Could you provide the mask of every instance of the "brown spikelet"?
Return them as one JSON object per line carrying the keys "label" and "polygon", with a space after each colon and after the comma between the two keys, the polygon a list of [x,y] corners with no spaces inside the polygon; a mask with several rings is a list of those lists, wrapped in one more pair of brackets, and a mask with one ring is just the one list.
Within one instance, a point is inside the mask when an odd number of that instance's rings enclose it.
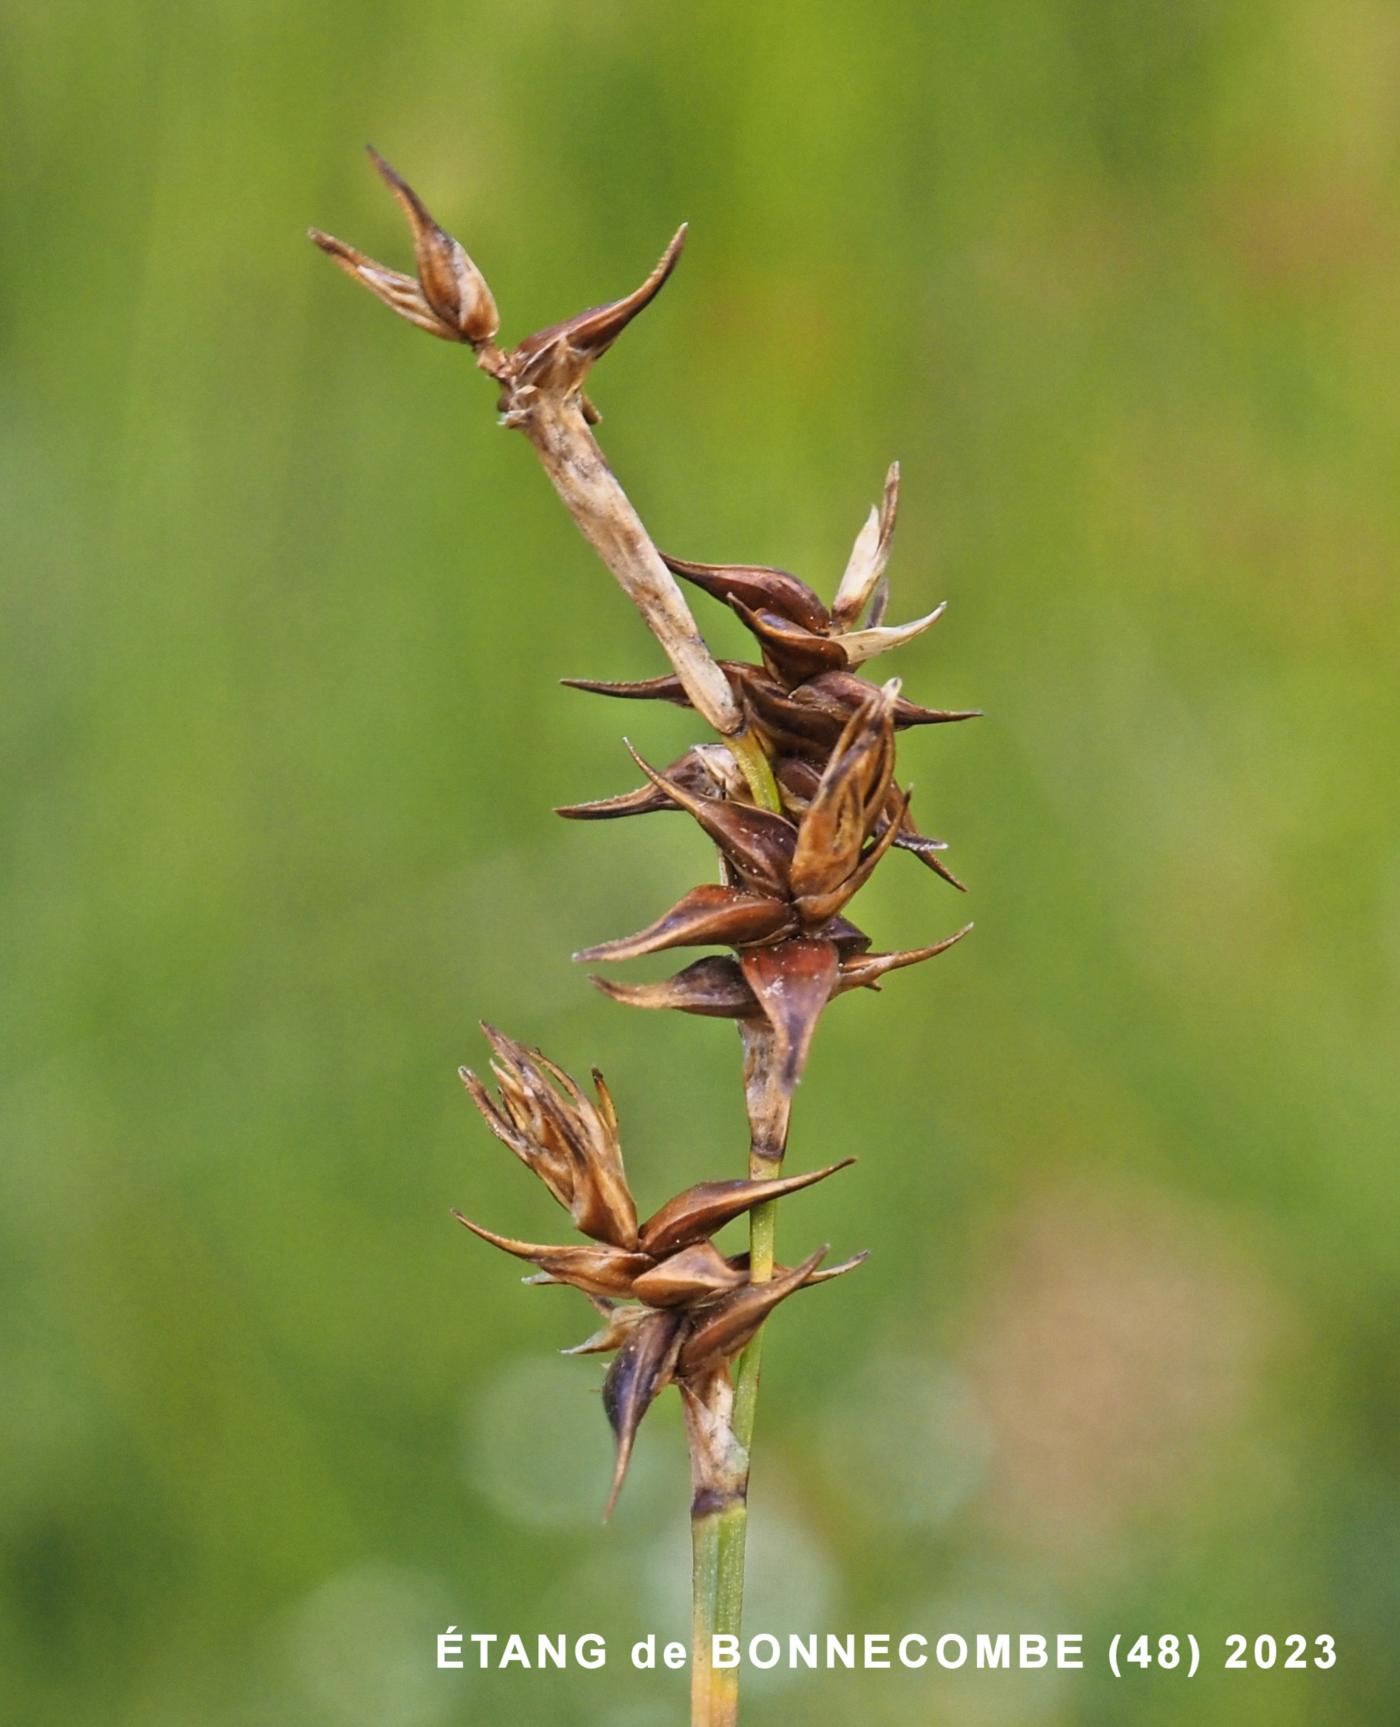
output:
{"label": "brown spikelet", "polygon": [[612,1516],[626,1475],[638,1427],[651,1404],[671,1379],[686,1325],[681,1313],[659,1310],[632,1328],[604,1379],[603,1406],[616,1439],[616,1461],[604,1518]]}
{"label": "brown spikelet", "polygon": [[644,1252],[658,1255],[671,1252],[710,1235],[754,1206],[790,1194],[821,1181],[856,1162],[852,1156],[817,1171],[774,1180],[740,1180],[703,1183],[689,1189],[666,1204],[642,1225],[639,1238]]}
{"label": "brown spikelet", "polygon": [[808,585],[786,571],[755,566],[727,566],[693,563],[662,554],[669,569],[716,598],[731,603],[736,601],[752,611],[769,613],[798,625],[806,631],[824,633],[829,627],[831,619],[826,607]]}
{"label": "brown spikelet", "polygon": [[681,224],[654,268],[636,290],[620,299],[585,311],[570,319],[529,336],[517,346],[511,359],[517,384],[558,392],[576,389],[594,363],[611,347],[624,328],[656,297],[674,269],[684,246],[687,228]]}
{"label": "brown spikelet", "polygon": [[715,1302],[691,1331],[679,1354],[679,1368],[688,1375],[737,1353],[749,1342],[770,1312],[811,1278],[828,1250],[824,1245],[797,1267],[761,1283],[750,1282]]}
{"label": "brown spikelet", "polygon": [[794,924],[793,912],[785,902],[740,889],[706,884],[692,890],[659,919],[634,935],[584,949],[572,956],[578,961],[589,962],[631,959],[677,947],[712,945],[739,945],[773,939]]}
{"label": "brown spikelet", "polygon": [[445,340],[467,343],[478,349],[491,341],[500,325],[495,303],[487,282],[461,245],[437,225],[413,190],[371,146],[367,152],[407,218],[414,238],[418,272],[416,280],[387,268],[339,240],[313,227],[309,237],[354,279],[360,281],[385,304],[417,326]]}
{"label": "brown spikelet", "polygon": [[592,974],[589,979],[602,993],[623,1004],[652,1009],[672,1009],[709,1017],[740,1018],[759,1011],[758,1003],[736,962],[723,956],[709,956],[695,962],[671,978],[648,984],[626,984]]}

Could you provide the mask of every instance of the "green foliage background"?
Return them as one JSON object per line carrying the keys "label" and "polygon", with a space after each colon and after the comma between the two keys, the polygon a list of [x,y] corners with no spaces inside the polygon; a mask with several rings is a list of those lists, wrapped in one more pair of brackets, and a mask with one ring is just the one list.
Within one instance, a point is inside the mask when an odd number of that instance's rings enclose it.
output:
{"label": "green foliage background", "polygon": [[[3,425],[5,838],[0,1535],[9,1586],[0,1644],[7,1721],[129,1727],[415,1727],[510,1720],[648,1727],[683,1717],[683,1678],[633,1673],[619,1657],[646,1630],[684,1634],[684,1462],[675,1409],[657,1409],[615,1525],[599,1530],[608,1447],[592,1363],[556,1361],[589,1318],[573,1295],[517,1289],[513,1268],[453,1228],[449,1206],[536,1238],[558,1219],[474,1118],[455,1081],[481,1015],[614,1083],[642,1203],[741,1160],[735,1039],[723,1024],[627,1015],[592,994],[568,953],[643,922],[711,866],[679,820],[579,829],[549,807],[633,783],[620,732],[664,762],[691,738],[686,715],[611,707],[557,688],[560,675],[648,676],[657,654],[461,355],[398,324],[313,254],[308,221],[399,261],[405,235],[358,149],[371,136],[484,265],[514,336],[630,287],[683,216],[692,240],[675,281],[597,375],[605,446],[661,542],[685,556],[781,562],[830,592],[890,456],[905,466],[895,611],[951,610],[898,667],[916,699],[986,707],[988,719],[905,741],[923,824],[951,837],[970,902],[896,857],[858,908],[882,946],[979,928],[956,952],[832,1013],[797,1105],[794,1167],[860,1151],[857,1169],[785,1208],[784,1242],[876,1250],[859,1277],[791,1304],[772,1327],[758,1457],[752,1629],[1083,1630],[1092,1656],[1084,1675],[847,1675],[754,1683],[746,1720],[884,1724],[1379,1723],[1396,1719],[1395,1074],[1400,915],[1395,818],[1399,17],[1384,4],[996,0],[993,5],[274,4],[14,5],[4,19]],[[431,1639],[446,1628],[607,1633],[615,1656],[602,1674],[436,1673]],[[1220,1674],[1228,1632],[1335,1634],[1332,1673]],[[1108,1636],[1145,1630],[1201,1636],[1207,1670],[1112,1681],[1101,1662]],[[740,639],[712,606],[700,616],[722,651]]]}

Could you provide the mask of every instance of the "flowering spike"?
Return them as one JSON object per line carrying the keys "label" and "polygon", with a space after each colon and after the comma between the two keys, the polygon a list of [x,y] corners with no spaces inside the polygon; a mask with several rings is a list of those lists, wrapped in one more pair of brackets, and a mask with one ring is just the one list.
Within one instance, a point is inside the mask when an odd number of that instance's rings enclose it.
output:
{"label": "flowering spike", "polygon": [[460,244],[437,225],[408,184],[370,147],[369,156],[407,217],[413,233],[418,269],[417,281],[389,269],[332,236],[311,228],[308,236],[349,275],[360,282],[399,315],[440,338],[482,348],[495,336],[499,322],[495,303],[485,279]]}
{"label": "flowering spike", "polygon": [[414,191],[371,146],[367,150],[376,168],[408,219],[414,240],[419,280],[425,298],[439,318],[462,339],[477,347],[493,338],[499,329],[499,315],[488,284],[463,247],[434,221]]}
{"label": "flowering spike", "polygon": [[[682,227],[646,280],[629,295],[531,335],[508,355],[495,346],[497,310],[482,274],[397,173],[372,150],[371,157],[413,230],[417,277],[390,270],[331,236],[311,233],[336,264],[414,326],[471,348],[500,387],[501,424],[522,430],[579,529],[635,605],[672,665],[667,676],[626,683],[567,678],[567,685],[624,699],[665,701],[700,713],[725,743],[695,746],[661,772],[634,753],[648,784],[618,795],[559,808],[570,819],[594,820],[684,808],[720,849],[720,884],[696,888],[642,932],[580,952],[577,959],[620,960],[684,946],[728,945],[736,957],[705,957],[658,984],[593,983],[619,1002],[737,1020],[743,1049],[750,1179],[700,1183],[673,1197],[641,1225],[622,1163],[617,1110],[596,1068],[593,1096],[551,1060],[487,1027],[497,1091],[467,1068],[461,1078],[491,1131],[542,1180],[589,1242],[551,1247],[496,1234],[456,1213],[465,1228],[532,1267],[527,1283],[569,1283],[601,1313],[603,1325],[568,1354],[616,1353],[602,1390],[617,1449],[608,1509],[614,1508],[643,1415],[667,1383],[679,1384],[691,1457],[697,1564],[697,1640],[717,1613],[734,1616],[759,1353],[730,1368],[775,1306],[796,1289],[847,1274],[865,1254],[822,1269],[825,1247],[794,1268],[776,1262],[771,1203],[846,1166],[782,1178],[792,1100],[820,1016],[831,999],[943,952],[967,931],[925,948],[880,954],[841,911],[892,846],[907,850],[960,887],[938,856],[945,843],[920,833],[908,820],[909,797],[894,780],[894,734],[909,727],[973,718],[972,712],[920,707],[901,698],[896,680],[878,689],[853,668],[927,630],[944,609],[897,629],[885,626],[900,469],[890,466],[881,503],[861,529],[830,609],[798,576],[765,566],[695,564],[661,555],[591,435],[599,415],[582,392],[589,370],[670,278],[686,235]],[[761,645],[762,665],[714,660],[695,625],[677,576],[727,603]],[[725,1256],[714,1232],[752,1210],[751,1254]],[[696,1720],[717,1715],[705,1663],[696,1662]],[[719,1549],[716,1568],[704,1570],[702,1532]]]}

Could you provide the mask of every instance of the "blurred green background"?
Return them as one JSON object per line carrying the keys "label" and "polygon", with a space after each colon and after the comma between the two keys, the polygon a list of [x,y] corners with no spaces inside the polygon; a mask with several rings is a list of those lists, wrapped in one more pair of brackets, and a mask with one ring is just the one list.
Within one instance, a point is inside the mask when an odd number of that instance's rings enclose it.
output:
{"label": "blurred green background", "polygon": [[[860,1674],[754,1680],[745,1720],[968,1727],[1394,1721],[1397,1570],[1394,1155],[1400,859],[1396,849],[1400,14],[1382,3],[1010,0],[988,6],[257,4],[47,6],[16,0],[3,20],[5,842],[0,1529],[7,1583],[0,1656],[7,1723],[161,1727],[417,1727],[510,1720],[651,1727],[684,1719],[684,1679],[618,1664],[633,1637],[685,1629],[685,1465],[674,1397],[652,1413],[614,1526],[598,1527],[609,1449],[592,1363],[557,1359],[590,1318],[576,1295],[517,1288],[515,1268],[454,1228],[448,1207],[538,1238],[558,1216],[473,1116],[453,1070],[480,1057],[479,1015],[613,1081],[641,1203],[742,1158],[734,1033],[721,1023],[628,1014],[592,994],[568,953],[643,922],[711,867],[703,839],[678,821],[571,827],[549,808],[635,783],[619,734],[664,762],[694,735],[680,711],[617,708],[558,688],[561,675],[648,676],[658,655],[460,353],[414,334],[334,273],[303,239],[311,221],[398,263],[407,237],[359,150],[372,137],[489,272],[511,338],[633,285],[681,217],[692,239],[677,278],[596,376],[605,446],[661,543],[688,557],[781,562],[830,593],[891,455],[904,465],[895,616],[952,606],[898,667],[915,699],[987,709],[978,725],[910,735],[902,762],[971,899],[896,857],[857,908],[881,946],[935,940],[976,915],[970,942],[831,1013],[797,1105],[794,1166],[860,1151],[859,1168],[786,1207],[784,1242],[876,1250],[858,1277],[792,1304],[772,1326],[757,1464],[751,1629],[1083,1630],[1094,1658],[1084,1675]],[[436,1673],[432,1639],[448,1627],[608,1634],[605,1673]],[[1220,1674],[1224,1636],[1333,1633],[1332,1673]],[[1112,1681],[1100,1656],[1113,1631],[1202,1637],[1207,1671]],[[740,633],[701,597],[714,643],[738,652]]]}

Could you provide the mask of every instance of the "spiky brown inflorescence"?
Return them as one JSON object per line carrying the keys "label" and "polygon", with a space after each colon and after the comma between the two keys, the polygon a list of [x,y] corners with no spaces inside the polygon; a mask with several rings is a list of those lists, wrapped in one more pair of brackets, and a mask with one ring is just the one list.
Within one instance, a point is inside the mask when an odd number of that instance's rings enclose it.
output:
{"label": "spiky brown inflorescence", "polygon": [[595,1070],[596,1105],[565,1070],[488,1026],[483,1028],[493,1050],[497,1097],[467,1068],[460,1075],[492,1131],[542,1180],[592,1245],[544,1246],[496,1234],[457,1212],[456,1218],[477,1236],[536,1267],[531,1283],[565,1283],[582,1291],[605,1317],[604,1327],[565,1354],[618,1353],[604,1383],[604,1407],[617,1439],[617,1460],[607,1511],[616,1503],[640,1421],[660,1391],[673,1381],[692,1396],[708,1396],[711,1382],[746,1345],[773,1307],[798,1289],[852,1270],[864,1254],[822,1271],[826,1247],[765,1283],[752,1282],[747,1255],[724,1255],[713,1243],[716,1232],[754,1207],[808,1187],[854,1162],[849,1158],[813,1173],[772,1180],[725,1180],[700,1183],[681,1192],[640,1224],[623,1168],[617,1115],[601,1075]]}
{"label": "spiky brown inflorescence", "polygon": [[[738,1711],[733,1676],[710,1671],[707,1633],[739,1630],[748,1461],[763,1320],[791,1292],[850,1270],[862,1256],[822,1271],[823,1249],[792,1269],[775,1262],[774,1202],[843,1168],[851,1159],[803,1176],[781,1178],[791,1105],[822,1012],[837,997],[947,950],[967,929],[922,948],[880,953],[844,913],[887,854],[904,850],[960,889],[941,856],[946,846],[911,823],[909,793],[895,781],[896,736],[909,728],[971,719],[973,710],[922,707],[860,674],[867,662],[924,634],[945,608],[898,627],[885,624],[900,474],[896,463],[856,540],[830,607],[797,575],[758,565],[703,565],[658,551],[591,434],[599,415],[582,390],[591,368],[671,276],[686,236],[682,226],[649,276],[633,292],[501,349],[496,304],[481,272],[393,169],[370,152],[413,231],[418,273],[404,276],[316,229],[311,237],[338,265],[414,326],[467,347],[499,386],[502,424],[523,431],[576,523],[635,604],[671,662],[672,672],[631,684],[572,678],[571,686],[622,699],[671,702],[698,712],[718,734],[659,771],[632,750],[646,783],[634,790],[558,811],[571,819],[600,820],[681,809],[717,846],[721,880],[694,887],[641,932],[582,950],[575,958],[611,963],[687,947],[725,947],[660,982],[629,984],[594,977],[601,990],[624,1004],[735,1019],[742,1041],[750,1143],[747,1179],[701,1182],[640,1221],[622,1165],[616,1111],[598,1074],[594,1101],[559,1067],[488,1028],[498,1095],[465,1069],[462,1077],[489,1126],[568,1211],[586,1243],[551,1247],[500,1236],[457,1214],[472,1232],[535,1267],[527,1282],[573,1284],[603,1313],[603,1327],[571,1353],[617,1352],[603,1389],[618,1448],[610,1507],[622,1482],[639,1422],[661,1389],[674,1382],[682,1394],[694,1485],[695,1611],[693,1722],[728,1727]],[[758,662],[715,661],[695,625],[676,577],[728,606],[757,640]],[[752,1225],[749,1254],[724,1254],[713,1234],[746,1212]]]}
{"label": "spiky brown inflorescence", "polygon": [[631,992],[603,982],[604,991],[625,1002],[747,1019],[762,1013],[776,1038],[783,1084],[789,1092],[800,1077],[818,1018],[832,997],[856,986],[875,987],[886,972],[933,956],[955,941],[898,954],[870,955],[868,937],[840,914],[894,843],[921,839],[907,823],[909,800],[893,783],[896,680],[880,688],[869,686],[802,796],[792,794],[779,774],[787,814],[761,810],[721,789],[708,793],[682,777],[659,773],[632,752],[653,787],[673,804],[689,812],[719,848],[725,882],[698,886],[638,934],[583,950],[576,958],[595,961],[625,960],[679,947],[727,944],[736,950],[736,962],[703,961],[661,985]]}

